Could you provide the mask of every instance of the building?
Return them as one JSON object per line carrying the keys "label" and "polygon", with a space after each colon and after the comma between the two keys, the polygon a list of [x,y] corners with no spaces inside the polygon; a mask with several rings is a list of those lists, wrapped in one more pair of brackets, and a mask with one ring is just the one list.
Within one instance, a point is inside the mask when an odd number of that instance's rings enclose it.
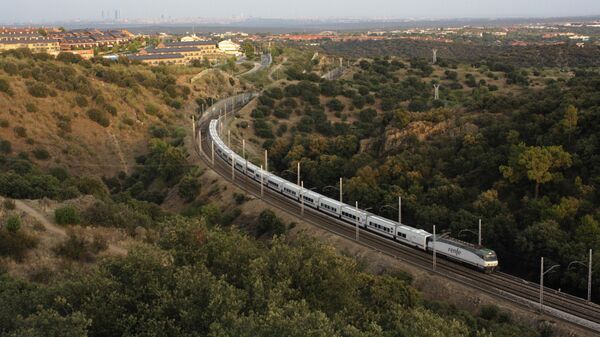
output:
{"label": "building", "polygon": [[66,52],[78,55],[82,57],[83,59],[88,60],[92,59],[95,56],[94,51],[93,49],[82,49],[78,50],[73,50],[63,51]]}
{"label": "building", "polygon": [[0,41],[0,52],[10,50],[25,48],[30,49],[34,53],[45,53],[56,56],[60,53],[60,47],[59,40],[46,38],[44,39],[25,40],[21,39],[8,39]]}
{"label": "building", "polygon": [[232,55],[237,57],[241,55],[242,55],[241,50],[241,46],[238,44],[230,40],[224,40],[218,43],[218,47],[219,51],[223,53],[228,55]]}
{"label": "building", "polygon": [[169,54],[143,54],[131,55],[127,57],[133,61],[139,61],[146,64],[150,65],[154,65],[154,66],[162,64],[187,64],[188,62],[183,54],[176,53]]}

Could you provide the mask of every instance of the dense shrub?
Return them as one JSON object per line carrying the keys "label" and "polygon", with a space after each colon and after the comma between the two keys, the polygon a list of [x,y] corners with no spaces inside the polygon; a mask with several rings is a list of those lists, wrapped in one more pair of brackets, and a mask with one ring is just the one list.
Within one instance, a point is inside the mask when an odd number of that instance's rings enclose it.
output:
{"label": "dense shrub", "polygon": [[47,86],[43,83],[39,82],[36,82],[32,84],[27,86],[28,91],[33,97],[42,98],[48,97],[50,95],[50,91]]}
{"label": "dense shrub", "polygon": [[20,229],[22,224],[21,219],[19,216],[15,215],[8,218],[4,226],[6,230],[12,233],[17,233]]}
{"label": "dense shrub", "polygon": [[77,95],[75,98],[75,101],[78,106],[82,108],[87,107],[89,103],[86,97],[85,97],[81,95]]}
{"label": "dense shrub", "polygon": [[198,189],[200,188],[200,184],[197,177],[193,175],[189,174],[182,178],[179,184],[178,189],[178,193],[180,197],[187,201],[192,201],[196,197],[198,193]]}
{"label": "dense shrub", "polygon": [[279,219],[273,211],[269,210],[264,210],[259,216],[257,224],[257,235],[261,236],[265,234],[276,235],[282,234],[286,231],[286,227],[284,223]]}
{"label": "dense shrub", "polygon": [[89,241],[84,238],[71,233],[66,241],[57,247],[55,248],[55,252],[58,256],[62,256],[75,261],[84,262],[93,262],[95,259],[95,255],[108,248],[108,246],[105,240],[99,237],[94,237],[93,241]]}
{"label": "dense shrub", "polygon": [[127,229],[131,231],[135,230],[137,227],[148,228],[152,225],[151,217],[146,214],[137,211],[128,205],[120,203],[106,202],[101,202],[99,201],[90,207],[83,213],[82,217],[84,221],[92,225],[121,228]]}
{"label": "dense shrub", "polygon": [[54,217],[57,224],[62,225],[74,225],[80,223],[80,219],[78,211],[72,206],[67,206],[56,209],[54,213]]}
{"label": "dense shrub", "polygon": [[50,159],[50,155],[48,151],[46,149],[40,148],[36,148],[38,149],[34,149],[32,152],[35,158],[39,160],[46,160]]}
{"label": "dense shrub", "polygon": [[25,256],[26,252],[30,249],[35,248],[37,244],[37,240],[33,237],[27,234],[21,230],[14,232],[9,231],[5,229],[0,229],[0,256],[12,257],[14,260],[21,261]]}
{"label": "dense shrub", "polygon": [[10,141],[6,140],[0,140],[0,153],[6,154],[10,154],[12,151],[12,145]]}
{"label": "dense shrub", "polygon": [[12,94],[12,91],[8,82],[4,79],[1,79],[0,77],[0,92],[3,92],[8,94]]}
{"label": "dense shrub", "polygon": [[108,127],[110,124],[110,122],[107,115],[102,111],[98,109],[94,108],[87,111],[87,113],[88,117],[93,121],[104,127]]}
{"label": "dense shrub", "polygon": [[27,131],[24,127],[20,126],[18,126],[13,129],[13,130],[16,136],[23,138],[27,137]]}

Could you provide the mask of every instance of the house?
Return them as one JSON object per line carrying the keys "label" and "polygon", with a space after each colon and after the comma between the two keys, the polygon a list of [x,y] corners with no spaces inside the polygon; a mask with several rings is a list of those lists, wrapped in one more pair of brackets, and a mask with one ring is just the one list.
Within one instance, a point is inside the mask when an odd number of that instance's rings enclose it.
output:
{"label": "house", "polygon": [[146,64],[153,65],[160,65],[161,63],[168,64],[187,64],[187,60],[182,54],[176,53],[172,53],[170,54],[143,54],[129,55],[128,58],[133,61],[139,61]]}
{"label": "house", "polygon": [[25,40],[17,39],[9,39],[0,41],[0,52],[10,50],[23,48],[27,48],[36,53],[45,53],[56,56],[60,51],[59,40],[46,38],[46,39]]}
{"label": "house", "polygon": [[224,40],[218,43],[218,47],[219,51],[223,53],[228,55],[232,55],[237,57],[243,54],[241,52],[241,47],[239,44],[235,43],[231,40]]}

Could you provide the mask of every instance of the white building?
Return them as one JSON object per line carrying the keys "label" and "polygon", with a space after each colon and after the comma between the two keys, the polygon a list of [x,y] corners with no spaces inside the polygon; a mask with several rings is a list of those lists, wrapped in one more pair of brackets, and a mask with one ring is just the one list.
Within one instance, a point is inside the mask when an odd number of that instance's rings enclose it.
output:
{"label": "white building", "polygon": [[191,34],[193,35],[186,36],[181,38],[181,42],[190,42],[203,40],[195,34]]}
{"label": "white building", "polygon": [[222,53],[230,55],[237,56],[235,57],[242,55],[241,50],[241,46],[238,44],[230,40],[224,40],[218,43],[218,48]]}

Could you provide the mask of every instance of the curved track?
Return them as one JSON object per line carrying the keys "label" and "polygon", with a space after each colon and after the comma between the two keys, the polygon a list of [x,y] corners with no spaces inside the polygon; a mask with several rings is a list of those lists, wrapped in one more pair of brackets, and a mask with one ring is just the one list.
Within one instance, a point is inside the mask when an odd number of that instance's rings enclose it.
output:
{"label": "curved track", "polygon": [[[523,306],[532,311],[539,312],[539,285],[504,273],[484,274],[447,260],[438,258],[435,270],[433,269],[432,256],[424,251],[414,249],[384,238],[374,233],[360,229],[359,243],[380,252],[465,285],[471,288],[505,299]],[[544,288],[544,314],[554,318],[576,324],[581,327],[594,332],[600,332],[600,306],[570,295],[558,292],[552,289]],[[303,208],[305,213],[301,214],[301,207],[297,202],[264,186],[262,200],[266,203],[312,224],[349,239],[355,240],[356,227],[309,207]],[[212,158],[208,127],[209,120],[219,113],[220,107],[216,105],[216,109],[212,109],[209,114],[205,115],[197,125],[203,138],[199,141],[196,134],[196,147],[203,162],[219,174],[250,194],[260,198],[261,194],[260,184],[236,170],[232,181],[231,164],[226,164],[216,153],[212,164]],[[243,106],[255,94],[251,94],[243,99],[236,97],[231,105],[232,110],[239,105]],[[232,99],[228,99],[223,104],[228,107]],[[197,146],[201,143],[202,147]]]}

